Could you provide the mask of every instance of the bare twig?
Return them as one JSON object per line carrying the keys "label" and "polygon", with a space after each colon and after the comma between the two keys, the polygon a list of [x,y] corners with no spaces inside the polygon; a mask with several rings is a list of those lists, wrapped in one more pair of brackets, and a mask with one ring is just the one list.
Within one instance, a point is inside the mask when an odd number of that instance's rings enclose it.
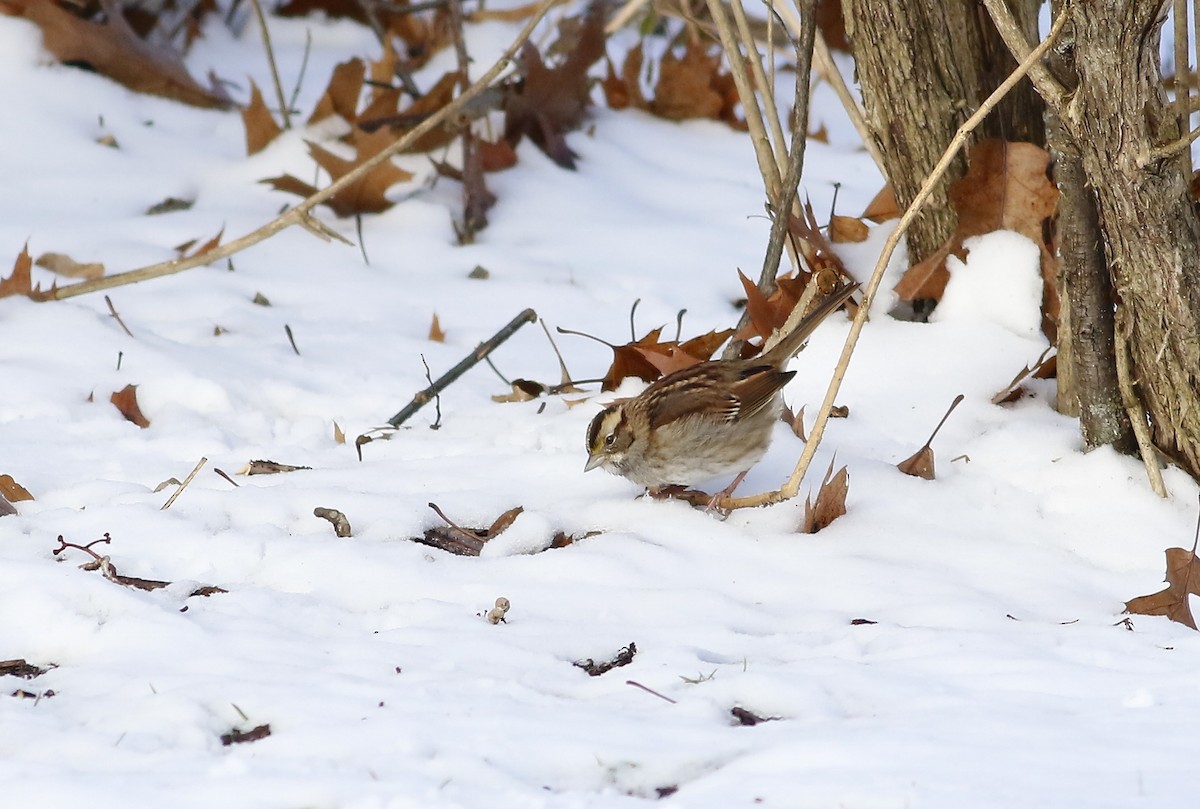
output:
{"label": "bare twig", "polygon": [[285,333],[294,352],[298,356],[300,356],[300,352],[298,348],[290,325],[285,324]]}
{"label": "bare twig", "polygon": [[[779,165],[776,160],[766,129],[762,113],[755,100],[754,89],[742,57],[738,41],[721,0],[707,0],[707,5],[717,28],[746,117],[746,121],[760,171],[768,197],[773,203],[779,199],[782,180]],[[764,98],[770,97],[764,87]]]}
{"label": "bare twig", "polygon": [[207,462],[207,457],[202,457],[177,490],[173,493],[160,510],[164,510],[168,509],[195,477],[201,469]]}
{"label": "bare twig", "polygon": [[301,62],[298,72],[297,78],[288,103],[289,108],[294,107],[296,105],[302,85],[311,52],[312,42],[312,38],[311,29],[306,29],[306,40]]}
{"label": "bare twig", "polygon": [[473,366],[484,359],[500,345],[508,339],[523,325],[537,320],[537,316],[533,309],[526,309],[513,319],[490,338],[477,346],[474,351],[425,389],[415,395],[412,402],[388,420],[388,424],[393,428],[397,428],[426,404]]}
{"label": "bare twig", "polygon": [[[434,423],[430,425],[430,429],[436,430],[440,428],[441,424],[440,395],[435,392],[434,397],[436,415]],[[428,364],[423,354],[421,354],[420,358],[425,369],[425,375],[427,380],[430,384],[431,389],[433,386],[433,381],[431,377],[431,372]]]}
{"label": "bare twig", "polygon": [[261,6],[260,0],[251,0],[260,29],[266,55],[270,68],[274,86],[283,124],[285,130],[291,129],[290,111],[284,94],[265,16]]}
{"label": "bare twig", "polygon": [[[981,0],[998,31],[1014,59],[1022,63],[1028,59],[1031,48],[1005,0]],[[1030,80],[1048,106],[1052,108],[1061,120],[1064,126],[1070,126],[1073,120],[1067,115],[1066,104],[1069,95],[1066,89],[1039,60],[1034,60],[1028,70]],[[1064,25],[1070,14],[1065,9],[1053,26],[1057,29]]]}
{"label": "bare twig", "polygon": [[[109,296],[105,294],[104,299],[107,305],[111,315],[117,322],[128,336],[133,337],[132,333],[123,321],[121,317],[115,308]],[[119,353],[118,370],[120,366],[120,355]]]}
{"label": "bare twig", "polygon": [[[818,29],[815,33],[813,56],[817,71],[830,85],[841,102],[865,149],[876,165],[881,175],[886,179],[887,175],[882,154],[867,123],[865,114],[858,102],[852,94],[834,60],[822,33]],[[797,36],[795,31],[792,36]]]}
{"label": "bare twig", "polygon": [[323,227],[326,237],[340,236],[311,215],[313,209],[349,185],[357,181],[455,115],[473,99],[483,93],[504,70],[541,20],[559,0],[543,0],[514,40],[488,71],[450,103],[423,121],[389,146],[327,186],[254,231],[197,256],[167,261],[89,281],[56,288],[46,294],[43,300],[57,300],[168,275],[215,262],[244,250],[294,225],[298,225],[319,233]]}
{"label": "bare twig", "polygon": [[1055,23],[1045,40],[1036,47],[959,128],[936,165],[887,239],[871,276],[865,285],[863,301],[852,323],[836,367],[804,450],[792,474],[778,490],[743,498],[719,497],[713,507],[725,510],[769,505],[791,499],[798,494],[801,482],[818,448],[850,360],[868,316],[870,306],[893,254],[904,234],[917,217],[972,132],[1027,73],[1049,49],[1065,25],[1069,15],[1063,14]]}
{"label": "bare twig", "polygon": [[[811,58],[813,40],[795,38],[793,42],[796,51],[797,71],[791,126],[792,139],[787,157],[787,168],[779,198],[773,201],[773,219],[766,253],[757,286],[764,296],[769,298],[774,291],[780,263],[789,232],[789,220],[797,197],[799,181],[802,174],[807,134],[809,83],[809,70],[800,68],[807,54]],[[724,359],[739,357],[745,341],[734,338],[721,354]],[[750,321],[750,307],[746,306],[735,329],[735,334],[743,329]],[[811,34],[816,26],[811,24],[806,27]]]}

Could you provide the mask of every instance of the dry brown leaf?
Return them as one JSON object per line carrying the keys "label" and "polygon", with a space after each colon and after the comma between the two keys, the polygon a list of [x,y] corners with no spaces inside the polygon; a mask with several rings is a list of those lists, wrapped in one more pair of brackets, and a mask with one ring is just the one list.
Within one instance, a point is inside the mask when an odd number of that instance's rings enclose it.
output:
{"label": "dry brown leaf", "polygon": [[935,480],[935,455],[930,445],[953,411],[964,399],[964,395],[958,394],[923,446],[913,455],[897,464],[897,468],[905,474],[929,480]]}
{"label": "dry brown leaf", "polygon": [[504,170],[516,165],[518,158],[515,149],[506,141],[502,139],[494,143],[481,138],[476,140],[476,147],[479,153],[482,170],[486,172],[496,172]]}
{"label": "dry brown leaf", "polygon": [[486,542],[496,537],[510,526],[523,511],[523,507],[515,507],[503,513],[487,528],[464,528],[451,521],[437,505],[431,502],[429,506],[447,525],[436,526],[426,530],[422,537],[411,537],[412,541],[431,546],[457,555],[478,556]]}
{"label": "dry brown leaf", "polygon": [[217,88],[204,88],[190,77],[179,54],[166,45],[156,45],[140,38],[130,26],[116,0],[101,0],[100,5],[104,12],[105,22],[92,22],[69,12],[52,0],[0,0],[0,12],[30,20],[41,29],[44,45],[60,62],[86,66],[135,91],[161,96],[195,106],[209,108],[227,108],[232,106],[230,99]]}
{"label": "dry brown leaf", "polygon": [[510,403],[530,401],[540,397],[547,392],[546,386],[536,381],[517,378],[510,383],[512,389],[510,393],[493,395],[491,399],[498,403]]}
{"label": "dry brown leaf", "polygon": [[334,420],[333,425],[333,436],[335,443],[343,445],[346,443],[346,437],[344,432],[338,423]]}
{"label": "dry brown leaf", "polygon": [[319,100],[308,120],[310,125],[333,115],[338,115],[351,124],[357,122],[357,109],[365,77],[365,64],[357,57],[337,65],[333,71],[325,91]]}
{"label": "dry brown leaf", "polygon": [[121,390],[112,394],[110,400],[127,420],[143,429],[148,428],[151,424],[142,413],[138,404],[136,396],[137,385],[130,384]]}
{"label": "dry brown leaf", "polygon": [[1138,597],[1126,602],[1125,611],[1132,614],[1161,615],[1196,630],[1197,626],[1190,607],[1189,595],[1200,595],[1200,562],[1194,552],[1176,547],[1166,549],[1166,588],[1156,593]]}
{"label": "dry brown leaf", "polygon": [[574,168],[575,154],[566,144],[565,133],[578,127],[583,120],[590,101],[590,82],[587,69],[604,55],[604,4],[594,1],[585,13],[583,25],[578,31],[578,44],[561,63],[553,67],[548,67],[534,46],[526,41],[516,61],[523,79],[519,84],[511,85],[504,98],[505,126],[504,138],[514,147],[526,136],[558,165],[565,168]]}
{"label": "dry brown leaf", "polygon": [[50,290],[42,291],[40,285],[33,286],[31,279],[32,259],[28,251],[27,243],[15,259],[12,272],[7,278],[0,278],[0,298],[15,295],[23,295],[35,300],[44,300],[51,297],[56,289],[56,282],[52,284]]}
{"label": "dry brown leaf", "polygon": [[795,214],[788,213],[788,231],[798,243],[800,249],[813,273],[819,275],[832,275],[832,284],[834,288],[841,283],[854,281],[823,232],[817,221],[810,201],[806,201],[803,207],[803,216],[798,218]]}
{"label": "dry brown leaf", "polygon": [[811,497],[806,497],[804,518],[800,529],[801,533],[814,534],[826,527],[839,517],[847,513],[845,504],[848,493],[849,478],[847,466],[843,466],[836,474],[833,473],[834,461],[832,459],[817,494],[816,503],[812,502]]}
{"label": "dry brown leaf", "polygon": [[829,48],[847,53],[851,52],[851,44],[846,31],[841,0],[817,0],[813,11],[816,25],[821,32]]}
{"label": "dry brown leaf", "polygon": [[862,219],[868,219],[878,224],[893,219],[899,218],[902,214],[895,197],[894,190],[890,184],[885,184],[868,205],[862,215]]}
{"label": "dry brown leaf", "polygon": [[858,243],[866,240],[870,234],[869,227],[860,219],[846,216],[834,215],[829,226],[829,239],[831,243]]}
{"label": "dry brown leaf", "polygon": [[1035,378],[1049,378],[1042,375],[1050,364],[1056,362],[1057,355],[1047,357],[1055,348],[1051,346],[1046,348],[1032,366],[1026,366],[1014,376],[1007,386],[996,393],[991,400],[993,404],[999,405],[1013,402],[1020,398],[1022,391],[1021,383],[1027,378],[1031,376]]}
{"label": "dry brown leaf", "polygon": [[242,117],[244,125],[247,155],[255,154],[263,149],[280,134],[282,130],[267,107],[260,90],[256,84],[251,79],[251,96],[249,104],[242,111]]}
{"label": "dry brown leaf", "polygon": [[[365,175],[341,190],[324,202],[341,217],[363,213],[376,213],[387,209],[393,204],[386,196],[386,192],[393,184],[410,180],[413,175],[387,160]],[[308,143],[310,154],[330,175],[332,180],[337,180],[390,145],[396,138],[385,128],[371,134],[359,129],[354,129],[353,134],[356,157],[350,160],[341,158],[312,142]],[[290,175],[260,181],[278,190],[308,197],[317,191],[315,187]]]}
{"label": "dry brown leaf", "polygon": [[671,120],[683,120],[697,118],[718,119],[724,106],[724,97],[713,84],[721,62],[721,51],[710,54],[708,47],[699,41],[691,41],[681,58],[669,52],[662,58],[659,67],[659,76],[649,108],[656,115]]}
{"label": "dry brown leaf", "polygon": [[634,377],[650,382],[662,375],[655,366],[646,359],[646,352],[653,351],[666,354],[675,344],[671,342],[660,342],[662,327],[653,330],[639,340],[620,346],[612,346],[614,359],[602,382],[602,391],[615,390],[625,378]]}
{"label": "dry brown leaf", "polygon": [[26,501],[31,501],[35,499],[31,493],[20,484],[14,480],[12,475],[4,474],[0,476],[0,496],[2,496],[12,503]]}
{"label": "dry brown leaf", "polygon": [[829,136],[827,127],[822,123],[815,131],[809,132],[807,136],[809,141],[815,141],[828,144],[829,142]]}
{"label": "dry brown leaf", "polygon": [[1054,289],[1055,259],[1045,242],[1043,224],[1057,208],[1058,190],[1046,175],[1051,156],[1044,149],[1028,143],[1011,143],[996,139],[986,139],[976,144],[971,151],[967,174],[951,185],[948,194],[958,216],[956,233],[936,253],[909,268],[895,288],[901,300],[932,299],[939,301],[950,275],[945,265],[946,257],[952,253],[965,261],[966,253],[962,244],[965,239],[1003,229],[1019,232],[1040,247],[1047,313],[1053,321],[1057,319],[1057,294]]}
{"label": "dry brown leaf", "polygon": [[39,256],[34,263],[38,266],[65,277],[93,280],[102,277],[105,272],[104,264],[96,262],[81,263],[64,254],[49,252]]}
{"label": "dry brown leaf", "polygon": [[805,410],[803,405],[799,411],[794,413],[789,406],[785,404],[780,416],[781,421],[790,427],[794,435],[807,443],[803,422]]}
{"label": "dry brown leaf", "polygon": [[427,339],[434,342],[444,343],[446,335],[440,325],[438,315],[434,312]]}
{"label": "dry brown leaf", "polygon": [[309,466],[290,465],[270,460],[253,460],[237,472],[247,476],[288,473],[296,471],[311,470]]}

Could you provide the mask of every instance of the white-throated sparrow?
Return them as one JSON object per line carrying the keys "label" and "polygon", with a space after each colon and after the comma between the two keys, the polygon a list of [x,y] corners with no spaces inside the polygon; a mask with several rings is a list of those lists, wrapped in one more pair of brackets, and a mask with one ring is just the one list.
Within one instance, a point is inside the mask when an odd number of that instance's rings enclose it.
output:
{"label": "white-throated sparrow", "polygon": [[843,305],[859,285],[850,284],[830,294],[802,320],[792,332],[764,354],[749,359],[705,361],[658,379],[637,396],[613,403],[594,417],[587,431],[588,460],[584,472],[600,467],[652,490],[674,485],[691,485],[730,473],[744,473],[766,453],[781,407],[780,391],[796,372],[784,370],[787,363],[824,318]]}

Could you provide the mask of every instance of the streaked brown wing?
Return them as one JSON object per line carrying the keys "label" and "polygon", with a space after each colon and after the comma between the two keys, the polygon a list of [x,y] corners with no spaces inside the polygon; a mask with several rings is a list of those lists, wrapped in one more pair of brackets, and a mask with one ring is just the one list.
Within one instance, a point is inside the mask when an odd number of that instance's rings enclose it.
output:
{"label": "streaked brown wing", "polygon": [[738,418],[746,418],[756,413],[766,406],[794,375],[794,371],[781,371],[770,365],[750,367],[741,374],[742,378],[733,385],[733,392],[739,402]]}
{"label": "streaked brown wing", "polygon": [[[657,429],[687,416],[702,415],[716,422],[731,422],[737,417],[742,406],[740,400],[729,391],[725,385],[713,384],[720,376],[720,372],[706,363],[679,372],[664,378],[655,383],[652,399],[648,414],[651,429]],[[652,390],[648,389],[641,396],[652,395]]]}

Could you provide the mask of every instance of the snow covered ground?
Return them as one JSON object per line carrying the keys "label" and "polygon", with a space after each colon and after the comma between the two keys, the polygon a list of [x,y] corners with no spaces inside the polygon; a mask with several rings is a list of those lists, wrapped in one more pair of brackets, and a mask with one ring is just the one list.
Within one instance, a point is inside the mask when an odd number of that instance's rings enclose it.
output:
{"label": "snow covered ground", "polygon": [[[609,394],[495,404],[507,386],[481,364],[443,393],[438,431],[431,406],[357,461],[352,438],[382,424],[426,384],[422,354],[436,378],[526,306],[548,322],[624,342],[635,298],[639,334],[687,309],[685,335],[732,324],[739,268],[756,275],[769,227],[748,139],[716,122],[675,123],[597,105],[588,129],[568,136],[580,168],[564,172],[525,142],[515,169],[488,177],[500,200],[476,245],[456,247],[451,221],[460,189],[445,180],[430,188],[424,155],[400,160],[421,178],[392,192],[400,205],[363,221],[366,253],[291,230],[221,264],[110,291],[131,338],[110,315],[101,293],[53,303],[0,299],[0,467],[37,497],[0,521],[0,657],[52,668],[34,680],[0,677],[0,805],[52,807],[632,807],[658,799],[674,807],[1122,807],[1183,800],[1194,790],[1190,741],[1200,701],[1200,636],[1161,617],[1121,621],[1124,600],[1160,589],[1165,547],[1190,544],[1196,515],[1194,484],[1168,469],[1169,501],[1152,495],[1138,461],[1103,451],[1081,456],[1076,423],[1052,411],[1053,382],[1034,382],[1019,403],[995,407],[989,399],[1040,353],[1033,251],[1010,234],[980,240],[932,324],[893,321],[882,294],[839,397],[850,418],[832,421],[805,489],[835,457],[851,471],[848,513],[817,535],[796,534],[802,502],[736,513],[723,522],[679,503],[638,500],[632,483],[583,468],[585,426]],[[25,245],[124,270],[167,258],[181,241],[250,232],[293,200],[256,182],[283,173],[313,176],[302,139],[328,135],[297,130],[247,159],[240,117],[133,94],[99,76],[50,63],[31,24],[1,16],[0,267]],[[881,184],[828,88],[818,89],[812,121],[828,125],[832,143],[810,142],[803,188],[824,212],[840,182],[839,212],[858,213]],[[285,84],[298,71],[307,30],[315,43],[298,106],[310,110],[335,62],[378,52],[366,28],[311,19],[271,23]],[[214,23],[188,59],[192,73],[270,81],[255,27],[235,36]],[[513,505],[526,511],[477,558],[455,557],[409,540],[437,524],[430,501],[463,525],[484,526]],[[814,413],[849,326],[841,315],[824,325],[798,360],[788,399]],[[558,382],[557,361],[539,328],[528,325],[492,357],[505,375]],[[122,574],[175,582],[149,593],[109,582],[74,549],[55,557],[56,536],[81,545],[110,534],[100,547]],[[770,453],[743,484],[745,494],[777,486],[803,446],[782,424]],[[916,450],[958,392],[966,397],[936,440],[938,480],[905,477],[893,465]],[[590,340],[557,338],[574,377],[600,377],[612,357]],[[516,26],[490,22],[468,30],[479,71],[512,39]],[[288,474],[221,479],[257,458],[313,467]],[[108,399],[134,383],[149,429],[126,422]],[[865,279],[888,227],[842,252]],[[634,642],[633,663],[592,678],[572,662],[608,659]],[[203,455],[209,463],[167,511],[159,482],[185,476]],[[319,505],[343,510],[355,532],[343,540],[311,512]],[[144,210],[170,196],[196,200],[191,210],[147,218]],[[225,747],[221,735],[270,724],[269,738]],[[557,531],[600,534],[536,554]],[[512,602],[504,624],[482,618],[499,596]],[[443,344],[426,339],[435,310],[448,336]],[[734,707],[774,721],[740,727]],[[353,222],[318,215],[354,241]],[[434,78],[452,63],[446,52],[421,76]],[[188,598],[198,584],[229,592]]]}

